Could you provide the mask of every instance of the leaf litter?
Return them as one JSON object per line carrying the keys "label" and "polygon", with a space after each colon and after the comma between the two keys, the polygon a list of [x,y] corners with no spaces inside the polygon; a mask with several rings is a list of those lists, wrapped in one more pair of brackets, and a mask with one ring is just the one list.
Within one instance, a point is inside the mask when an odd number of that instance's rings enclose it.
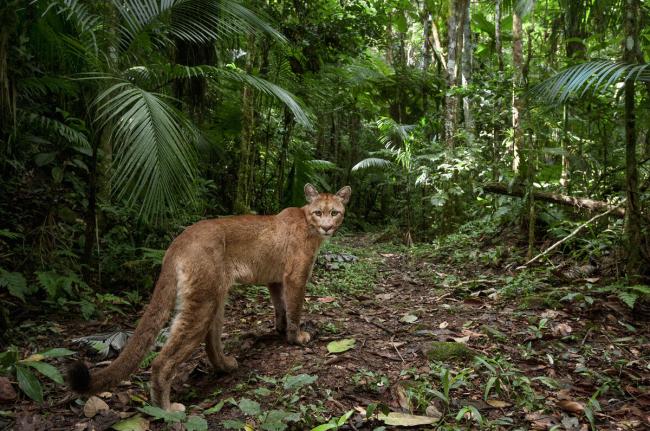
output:
{"label": "leaf litter", "polygon": [[[242,424],[253,429],[304,429],[354,411],[349,420],[359,431],[418,422],[417,427],[430,427],[439,421],[451,424],[461,420],[479,430],[473,407],[484,422],[544,430],[559,426],[569,429],[589,429],[591,419],[597,426],[630,429],[650,426],[649,325],[637,322],[627,306],[609,297],[590,292],[593,303],[580,302],[577,292],[583,285],[542,277],[539,284],[574,299],[558,301],[551,290],[548,299],[509,294],[503,287],[513,283],[513,273],[471,259],[458,261],[442,250],[411,253],[379,244],[372,247],[365,237],[350,237],[340,240],[345,252],[328,254],[315,269],[312,284],[318,288],[317,300],[306,303],[304,324],[313,341],[305,347],[287,345],[273,330],[273,312],[263,288],[253,291],[235,288],[228,306],[225,343],[227,352],[237,357],[241,367],[232,374],[213,374],[202,348],[179,370],[172,397],[187,406],[186,429],[206,423],[209,429],[223,429],[224,424]],[[78,403],[53,382],[43,380],[46,403],[40,405],[19,394],[11,409],[13,429],[166,429],[165,423],[137,410],[149,400],[145,384],[151,377],[146,367],[108,393]],[[57,320],[60,340],[40,336],[38,348],[23,354],[24,358],[51,345],[80,349],[72,340],[87,339],[86,354],[94,364],[114,359],[139,316],[115,317],[91,324],[81,320]],[[381,276],[363,291],[322,289],[371,261]],[[467,348],[468,355],[430,362],[425,352],[433,342],[453,344]],[[0,381],[4,398],[12,400],[11,382]],[[486,293],[471,296],[482,284]],[[61,368],[67,360],[57,358],[54,363]],[[369,406],[383,406],[368,416]],[[103,334],[91,341],[92,332]],[[484,359],[484,363],[475,362],[476,355]]]}

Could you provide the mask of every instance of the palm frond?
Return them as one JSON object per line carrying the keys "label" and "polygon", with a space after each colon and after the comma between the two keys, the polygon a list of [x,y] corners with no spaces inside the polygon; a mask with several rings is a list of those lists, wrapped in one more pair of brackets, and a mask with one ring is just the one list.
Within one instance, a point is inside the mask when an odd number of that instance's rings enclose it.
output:
{"label": "palm frond", "polygon": [[135,40],[139,34],[154,24],[168,19],[169,33],[155,33],[157,38],[163,37],[162,42],[166,44],[171,40],[164,35],[166,34],[191,43],[208,43],[215,40],[232,38],[242,34],[259,33],[265,33],[277,40],[283,42],[287,41],[283,35],[250,10],[237,1],[231,0],[113,0],[113,4],[119,12],[124,22],[121,31],[123,37],[121,43],[123,49],[127,49],[131,42]]}
{"label": "palm frond", "polygon": [[326,171],[336,169],[337,165],[331,161],[315,159],[305,161],[305,163],[311,170],[316,171]]}
{"label": "palm frond", "polygon": [[573,96],[582,96],[589,90],[604,90],[621,81],[632,79],[637,81],[650,82],[650,63],[640,64],[629,64],[607,60],[597,60],[579,64],[568,68],[535,86],[528,93],[528,98],[540,100],[545,103],[563,103]]}
{"label": "palm frond", "polygon": [[524,17],[531,13],[533,11],[535,4],[536,0],[517,0],[515,5],[514,6],[516,13],[521,16]]}
{"label": "palm frond", "polygon": [[90,144],[86,135],[80,131],[60,121],[37,114],[24,111],[19,111],[19,115],[21,116],[21,125],[31,125],[37,130],[44,130],[62,137],[65,141],[84,149],[90,149]]}
{"label": "palm frond", "polygon": [[80,39],[84,41],[87,46],[92,47],[95,52],[97,51],[97,41],[95,33],[98,29],[102,27],[102,21],[101,17],[92,13],[85,2],[81,0],[54,0],[49,5],[43,14],[44,15],[53,8],[59,14],[63,16],[66,20],[73,23],[77,28],[79,32]]}
{"label": "palm frond", "polygon": [[377,158],[367,158],[362,160],[353,166],[350,170],[353,172],[364,169],[373,168],[386,168],[394,164],[390,161],[385,159]]}
{"label": "palm frond", "polygon": [[108,127],[115,154],[114,162],[115,170],[113,177],[115,183],[117,197],[132,205],[140,202],[140,213],[146,219],[161,219],[166,209],[176,209],[183,200],[192,199],[195,191],[193,181],[196,175],[197,163],[194,144],[196,140],[196,133],[188,120],[168,103],[166,96],[146,91],[128,82],[119,82],[111,86],[97,97],[94,103],[97,113],[96,121],[101,128]]}
{"label": "palm frond", "polygon": [[[292,93],[273,83],[264,79],[250,75],[239,69],[233,68],[221,68],[213,66],[202,65],[198,66],[187,66],[175,65],[170,68],[167,68],[168,78],[179,79],[187,78],[188,79],[199,77],[214,79],[224,79],[230,81],[243,83],[250,86],[256,90],[273,97],[277,99],[290,109],[294,116],[297,122],[307,128],[311,128],[311,121],[306,111]],[[145,73],[140,70],[138,73]]]}

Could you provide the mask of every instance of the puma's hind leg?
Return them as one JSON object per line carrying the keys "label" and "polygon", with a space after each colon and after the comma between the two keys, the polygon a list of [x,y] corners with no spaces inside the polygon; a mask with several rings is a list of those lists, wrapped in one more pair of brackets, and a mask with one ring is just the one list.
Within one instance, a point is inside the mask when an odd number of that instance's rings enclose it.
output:
{"label": "puma's hind leg", "polygon": [[211,324],[206,337],[206,352],[210,362],[216,371],[230,372],[238,368],[237,360],[233,357],[224,355],[223,348],[221,341],[221,337],[224,319],[225,299],[225,295],[218,299],[216,314]]}
{"label": "puma's hind leg", "polygon": [[269,283],[268,286],[272,302],[275,312],[275,328],[278,333],[282,334],[286,333],[287,327],[287,319],[285,302],[283,296],[283,287],[282,283]]}
{"label": "puma's hind leg", "polygon": [[175,318],[171,328],[169,337],[159,354],[152,363],[151,390],[151,403],[163,409],[169,410],[171,406],[170,398],[171,384],[178,366],[188,359],[191,354],[200,344],[205,337],[214,315],[216,308],[216,303],[202,299],[203,300],[187,301],[183,304],[183,308]]}

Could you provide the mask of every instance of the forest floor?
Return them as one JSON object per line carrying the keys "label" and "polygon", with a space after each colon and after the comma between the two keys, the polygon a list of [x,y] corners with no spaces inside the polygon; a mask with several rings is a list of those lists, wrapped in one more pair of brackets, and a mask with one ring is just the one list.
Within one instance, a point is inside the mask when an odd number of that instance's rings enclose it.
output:
{"label": "forest floor", "polygon": [[[328,422],[322,429],[382,430],[413,423],[415,429],[646,429],[650,424],[650,327],[607,287],[609,281],[592,272],[587,278],[563,276],[544,268],[523,271],[505,270],[509,263],[523,261],[516,251],[524,248],[505,231],[482,235],[458,234],[433,244],[408,248],[375,241],[373,236],[340,236],[322,249],[308,291],[304,322],[313,339],[306,347],[290,346],[273,331],[273,311],[265,288],[239,286],[232,292],[227,310],[226,351],[238,358],[239,369],[228,375],[212,373],[203,349],[197,351],[176,377],[172,398],[186,406],[186,412],[169,416],[147,406],[149,373],[147,367],[110,392],[101,394],[95,410],[60,387],[47,386],[44,406],[25,400],[3,408],[5,424],[18,430],[189,429],[220,429],[307,430]],[[138,316],[113,315],[96,323],[68,319],[56,322],[33,321],[22,333],[45,347],[81,348],[71,340],[80,336],[132,328]],[[61,369],[70,358],[56,362]]]}

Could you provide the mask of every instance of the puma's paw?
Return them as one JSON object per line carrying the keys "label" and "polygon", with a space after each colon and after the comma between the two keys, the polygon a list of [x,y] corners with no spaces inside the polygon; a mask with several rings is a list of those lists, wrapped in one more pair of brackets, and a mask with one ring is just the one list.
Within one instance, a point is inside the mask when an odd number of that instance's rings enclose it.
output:
{"label": "puma's paw", "polygon": [[238,363],[236,359],[234,357],[230,356],[224,356],[221,364],[219,364],[219,371],[226,372],[230,372],[236,370],[238,367]]}
{"label": "puma's paw", "polygon": [[278,324],[276,323],[275,327],[275,331],[279,334],[285,334],[287,331],[286,324]]}
{"label": "puma's paw", "polygon": [[288,335],[288,339],[289,343],[293,344],[304,345],[308,343],[310,341],[311,337],[309,333],[307,332],[302,331],[298,331],[297,333]]}

